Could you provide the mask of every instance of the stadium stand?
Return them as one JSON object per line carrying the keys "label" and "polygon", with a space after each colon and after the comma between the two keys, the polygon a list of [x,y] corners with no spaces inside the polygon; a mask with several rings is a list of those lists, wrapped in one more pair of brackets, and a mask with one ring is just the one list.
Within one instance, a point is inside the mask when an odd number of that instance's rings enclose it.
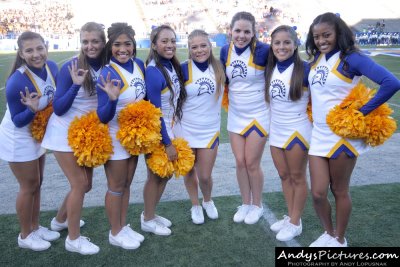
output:
{"label": "stadium stand", "polygon": [[[149,47],[149,34],[152,28],[162,24],[170,24],[178,34],[178,41],[181,46],[186,45],[186,35],[195,28],[203,29],[210,34],[214,45],[221,46],[226,43],[230,20],[237,11],[250,11],[257,19],[257,34],[260,41],[269,42],[269,34],[277,25],[282,24],[296,26],[300,39],[304,41],[310,22],[310,12],[312,18],[321,12],[332,11],[325,0],[309,0],[307,3],[287,0],[136,0],[127,2],[123,0],[114,0],[115,7],[122,3],[128,16],[119,17],[134,26],[139,49]],[[15,40],[21,32],[28,30],[36,31],[43,35],[48,42],[50,49],[67,50],[76,50],[79,46],[79,28],[83,22],[90,18],[89,13],[81,8],[82,4],[77,0],[0,0],[0,50],[15,50]],[[373,19],[355,18],[355,16],[364,16],[355,12],[352,18],[355,22],[353,28],[359,44],[377,44],[394,45],[399,43],[400,18],[385,18]],[[393,15],[393,11],[388,3],[392,0],[384,0],[385,4],[380,4],[377,11]],[[104,18],[105,28],[112,22],[112,14],[108,13],[105,15],[97,14],[99,18]],[[78,15],[85,17],[77,22]],[[85,4],[89,2],[94,0],[86,0]],[[340,1],[344,6],[346,1]]]}

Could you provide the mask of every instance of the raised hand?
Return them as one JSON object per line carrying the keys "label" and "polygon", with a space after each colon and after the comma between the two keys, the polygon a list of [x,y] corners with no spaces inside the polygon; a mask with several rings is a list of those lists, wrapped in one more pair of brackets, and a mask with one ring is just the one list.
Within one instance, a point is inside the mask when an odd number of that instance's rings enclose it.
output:
{"label": "raised hand", "polygon": [[100,76],[100,82],[98,85],[98,87],[102,89],[105,93],[106,92],[110,99],[111,100],[116,100],[120,94],[121,80],[114,79],[110,80],[110,72],[108,72],[106,79],[105,81],[103,77],[104,76]]}
{"label": "raised hand", "polygon": [[26,88],[25,86],[25,95],[21,90],[20,93],[21,99],[21,103],[26,106],[34,113],[35,113],[38,111],[39,107],[39,102],[40,96],[35,92],[30,93],[27,86]]}
{"label": "raised hand", "polygon": [[83,82],[89,70],[79,69],[78,68],[77,60],[73,60],[71,63],[70,67],[69,65],[68,67],[72,80],[75,85],[82,85]]}

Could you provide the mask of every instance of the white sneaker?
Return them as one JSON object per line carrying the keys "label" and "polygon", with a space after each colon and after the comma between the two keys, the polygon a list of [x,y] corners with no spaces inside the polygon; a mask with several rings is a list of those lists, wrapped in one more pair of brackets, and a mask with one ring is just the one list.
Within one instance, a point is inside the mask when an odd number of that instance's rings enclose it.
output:
{"label": "white sneaker", "polygon": [[204,216],[202,207],[199,205],[194,205],[196,206],[192,206],[191,211],[190,209],[191,213],[192,222],[195,224],[203,224],[204,222]]}
{"label": "white sneaker", "polygon": [[237,206],[237,211],[234,215],[233,220],[234,222],[239,223],[243,222],[246,216],[249,211],[251,206],[249,205],[244,204],[238,207]]}
{"label": "white sneaker", "polygon": [[36,231],[33,231],[24,239],[21,238],[21,234],[19,234],[18,239],[18,246],[21,248],[27,248],[36,251],[42,251],[47,249],[51,246],[50,242],[47,241],[42,239],[37,235]]}
{"label": "white sneaker", "polygon": [[253,224],[257,223],[260,218],[263,214],[264,210],[263,207],[259,207],[255,205],[252,205],[250,210],[248,212],[244,220],[245,223],[248,224]]}
{"label": "white sneaker", "polygon": [[337,236],[336,238],[332,238],[326,243],[326,247],[348,247],[347,241],[345,237],[344,239],[344,243],[343,244],[339,242]]}
{"label": "white sneaker", "polygon": [[163,224],[158,221],[157,218],[147,221],[146,222],[142,216],[141,221],[141,230],[145,232],[149,232],[153,233],[157,235],[167,236],[171,234],[171,230]]}
{"label": "white sneaker", "polygon": [[131,250],[136,249],[140,246],[140,242],[135,239],[131,238],[132,237],[128,235],[125,230],[121,229],[121,230],[117,235],[113,236],[110,230],[109,233],[109,243],[112,245],[122,247],[122,248]]}
{"label": "white sneaker", "polygon": [[[68,228],[68,221],[66,220],[65,222],[61,223],[57,221],[55,217],[54,217],[51,222],[50,227],[51,230],[56,231],[60,231]],[[80,220],[80,227],[84,226],[85,224],[86,223],[82,220]]]}
{"label": "white sneaker", "polygon": [[52,231],[45,227],[43,227],[39,225],[39,228],[36,230],[35,231],[38,236],[44,240],[49,241],[53,241],[59,238],[60,237],[60,233],[56,231]]}
{"label": "white sneaker", "polygon": [[207,216],[211,219],[218,219],[218,212],[213,201],[211,200],[207,202],[202,201],[202,206],[206,212]]}
{"label": "white sneaker", "polygon": [[332,239],[335,239],[325,231],[320,237],[309,245],[309,247],[326,247],[327,243]]}
{"label": "white sneaker", "polygon": [[271,230],[277,233],[278,232],[282,229],[285,223],[286,222],[290,221],[290,217],[286,215],[284,215],[282,220],[280,220],[271,225],[270,228]]}
{"label": "white sneaker", "polygon": [[278,233],[276,236],[276,239],[280,241],[287,241],[291,240],[295,237],[300,235],[302,232],[302,223],[300,219],[300,223],[298,226],[294,224],[290,223],[290,221],[286,222],[283,227]]}
{"label": "white sneaker", "polygon": [[[166,227],[170,227],[172,226],[172,222],[166,218],[158,215],[156,213],[155,218],[158,222],[162,224]],[[144,212],[142,212],[141,215],[141,220],[144,220]]]}
{"label": "white sneaker", "polygon": [[128,235],[134,239],[135,239],[140,242],[143,242],[144,240],[144,236],[137,232],[133,230],[130,226],[130,224],[129,224],[125,226],[124,225],[123,229]]}
{"label": "white sneaker", "polygon": [[162,224],[166,227],[170,227],[172,226],[172,222],[166,218],[156,214],[155,217],[155,218],[158,222]]}
{"label": "white sneaker", "polygon": [[88,237],[83,236],[79,236],[78,238],[74,240],[70,240],[68,235],[65,241],[65,249],[68,251],[72,252],[76,252],[83,255],[92,255],[98,253],[100,249],[97,245],[93,244]]}

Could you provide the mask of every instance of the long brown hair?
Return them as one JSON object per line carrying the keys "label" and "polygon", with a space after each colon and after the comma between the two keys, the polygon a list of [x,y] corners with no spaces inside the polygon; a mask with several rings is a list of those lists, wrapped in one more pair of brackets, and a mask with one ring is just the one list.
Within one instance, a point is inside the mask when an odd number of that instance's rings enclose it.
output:
{"label": "long brown hair", "polygon": [[[82,26],[80,30],[80,35],[82,39],[82,33],[85,32],[98,32],[101,40],[104,44],[105,46],[106,42],[106,39],[103,25],[95,22],[88,22]],[[91,94],[95,89],[95,84],[93,81],[92,73],[89,71],[87,74],[84,80],[82,85],[85,90]],[[90,67],[87,56],[85,55],[82,47],[81,46],[80,52],[78,56],[78,67],[87,70],[91,69],[90,68]],[[105,66],[106,61],[105,52],[105,48],[104,48],[99,56],[101,60],[101,67]]]}
{"label": "long brown hair", "polygon": [[[160,56],[158,54],[156,50],[151,47],[148,56],[146,60],[146,67],[153,59],[156,66],[161,72],[163,76],[166,81],[171,95],[170,99],[170,103],[174,110],[174,115],[179,121],[182,117],[182,106],[186,99],[187,95],[186,90],[184,84],[184,77],[182,71],[181,66],[176,54],[172,57],[171,62],[177,74],[179,82],[180,90],[178,99],[177,106],[174,105],[173,101],[175,94],[172,88],[172,82],[167,72],[163,66],[161,62]],[[162,25],[155,28],[151,31],[150,37],[151,45],[156,46],[157,41],[159,37],[159,33],[164,30],[172,31],[176,38],[176,32],[168,25]]]}
{"label": "long brown hair", "polygon": [[[218,98],[221,93],[223,85],[224,87],[226,77],[225,74],[224,69],[220,61],[215,58],[212,51],[212,45],[209,39],[209,35],[205,31],[200,29],[196,29],[191,32],[188,36],[188,43],[189,49],[190,51],[190,43],[193,38],[198,36],[205,37],[207,40],[210,47],[210,56],[208,59],[208,64],[211,65],[214,71],[214,76],[217,86],[217,90],[216,97]],[[189,59],[190,57],[191,59],[190,53],[189,51]]]}
{"label": "long brown hair", "polygon": [[267,65],[265,69],[265,78],[266,82],[265,87],[266,91],[265,96],[266,101],[269,102],[269,89],[272,76],[275,67],[277,63],[277,59],[273,52],[273,43],[275,35],[280,32],[285,32],[289,33],[291,39],[294,43],[296,47],[294,51],[294,66],[290,81],[289,98],[290,100],[294,101],[298,100],[302,97],[303,93],[304,66],[304,64],[298,53],[298,46],[299,42],[296,31],[290,26],[285,25],[281,25],[276,28],[271,34],[271,44],[269,50]]}

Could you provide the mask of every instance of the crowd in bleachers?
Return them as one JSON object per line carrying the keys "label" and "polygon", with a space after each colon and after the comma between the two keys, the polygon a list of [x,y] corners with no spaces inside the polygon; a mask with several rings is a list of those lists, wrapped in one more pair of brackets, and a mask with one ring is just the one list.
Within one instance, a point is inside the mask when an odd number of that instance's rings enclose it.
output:
{"label": "crowd in bleachers", "polygon": [[362,45],[360,46],[367,45],[396,45],[400,44],[400,32],[380,32],[372,31],[374,32],[362,33],[356,33],[356,36],[355,34],[357,44]]}
{"label": "crowd in bleachers", "polygon": [[279,1],[274,1],[273,7],[270,0],[238,0],[234,1],[230,0],[201,0],[197,1],[177,0],[142,0],[143,10],[143,14],[146,14],[146,23],[151,26],[155,26],[168,22],[178,34],[185,34],[196,28],[200,28],[205,30],[210,33],[227,33],[230,21],[226,19],[232,17],[234,13],[240,10],[245,10],[252,13],[256,18],[258,25],[258,35],[262,41],[268,41],[269,33],[278,23],[283,23],[291,25],[295,25],[301,18],[299,13],[284,10],[286,6],[280,6]]}
{"label": "crowd in bleachers", "polygon": [[[236,11],[245,10],[252,13],[258,22],[257,30],[259,39],[264,42],[269,42],[269,33],[279,24],[298,25],[301,20],[301,15],[294,9],[279,1],[263,0],[200,0],[196,1],[180,0],[141,0],[141,5],[144,27],[148,32],[143,32],[140,36],[146,36],[151,28],[161,24],[168,23],[181,37],[196,28],[204,29],[211,34],[228,32],[230,20],[226,18],[231,18]],[[51,38],[70,38],[80,26],[73,24],[73,11],[70,0],[15,0],[12,8],[2,5],[0,17],[0,38],[16,38],[22,31],[31,30],[40,33],[44,36]],[[385,32],[385,23],[383,19],[362,32],[356,33],[356,42],[361,45],[399,45],[400,32]]]}
{"label": "crowd in bleachers", "polygon": [[14,38],[24,31],[29,30],[38,32],[44,36],[53,38],[62,37],[67,37],[75,32],[75,28],[72,22],[73,14],[70,2],[69,0],[61,1],[50,1],[25,0],[21,1],[15,1],[15,7],[1,8],[0,23],[0,32],[1,38]]}

